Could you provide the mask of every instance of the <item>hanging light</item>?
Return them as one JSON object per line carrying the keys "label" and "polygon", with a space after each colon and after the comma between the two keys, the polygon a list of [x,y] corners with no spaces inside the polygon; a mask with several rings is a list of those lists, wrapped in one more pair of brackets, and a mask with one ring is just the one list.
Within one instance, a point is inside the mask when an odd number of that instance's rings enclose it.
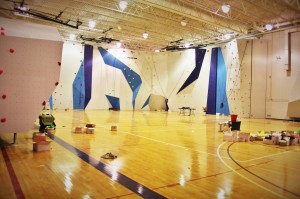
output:
{"label": "hanging light", "polygon": [[89,22],[89,28],[91,29],[95,28],[96,22],[92,20],[90,21]]}
{"label": "hanging light", "polygon": [[145,32],[143,34],[143,38],[146,39],[147,39],[149,35],[147,34],[149,33]]}
{"label": "hanging light", "polygon": [[187,22],[185,18],[183,18],[181,22],[182,27],[183,26],[186,26],[187,24]]}
{"label": "hanging light", "polygon": [[226,14],[230,11],[230,5],[226,4],[225,4],[221,6],[222,11]]}
{"label": "hanging light", "polygon": [[190,43],[188,42],[187,41],[184,45],[185,48],[189,48],[190,47]]}
{"label": "hanging light", "polygon": [[117,48],[119,48],[123,45],[122,44],[121,42],[117,42],[116,44]]}
{"label": "hanging light", "polygon": [[123,0],[119,2],[119,6],[121,11],[123,11],[127,8],[128,2],[127,1],[123,1]]}
{"label": "hanging light", "polygon": [[75,40],[75,36],[76,38],[75,34],[70,34],[69,37],[70,40]]}
{"label": "hanging light", "polygon": [[265,29],[269,31],[273,29],[273,25],[271,24],[266,24],[265,28],[267,28]]}

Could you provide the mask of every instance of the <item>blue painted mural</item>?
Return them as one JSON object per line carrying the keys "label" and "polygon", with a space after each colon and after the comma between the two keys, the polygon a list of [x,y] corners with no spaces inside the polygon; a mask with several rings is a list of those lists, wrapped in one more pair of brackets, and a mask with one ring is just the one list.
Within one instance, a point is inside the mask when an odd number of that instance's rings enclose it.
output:
{"label": "blue painted mural", "polygon": [[150,96],[149,94],[149,96],[142,107],[142,109],[148,105],[149,104]]}
{"label": "blue painted mural", "polygon": [[83,63],[84,63],[83,61],[77,73],[72,85],[73,89],[73,109],[84,109],[85,107],[85,89],[84,72],[84,68]]}
{"label": "blue painted mural", "polygon": [[221,48],[218,48],[218,52],[217,69],[217,85],[216,104],[216,113],[220,113],[225,115],[229,115],[230,114],[229,110],[227,97],[226,90],[226,86],[227,74],[226,67],[222,53]]}
{"label": "blue painted mural", "polygon": [[111,54],[107,51],[101,47],[98,47],[98,49],[105,63],[106,64],[113,67],[117,68],[117,69],[121,70],[129,86],[133,93],[132,98],[132,104],[134,110],[135,108],[135,103],[137,95],[142,83],[141,77],[139,75],[126,65]]}
{"label": "blue painted mural", "polygon": [[120,99],[116,97],[107,95],[106,96],[112,107],[112,108],[120,110]]}
{"label": "blue painted mural", "polygon": [[182,86],[177,93],[177,94],[183,90],[192,83],[196,80],[198,79],[200,73],[204,58],[206,51],[206,49],[195,49],[195,67],[194,69]]}
{"label": "blue painted mural", "polygon": [[226,66],[223,57],[222,53],[221,48],[217,47],[219,48],[213,48],[212,51],[211,56],[210,73],[208,90],[207,105],[207,114],[213,114],[220,113],[225,115],[229,115],[229,109],[226,91],[226,78],[227,80]]}
{"label": "blue painted mural", "polygon": [[93,50],[93,46],[89,45],[85,45],[84,48],[84,59],[81,64],[79,69],[73,82],[73,108],[76,109],[85,109],[88,104],[89,103],[91,98],[92,84],[92,74]]}

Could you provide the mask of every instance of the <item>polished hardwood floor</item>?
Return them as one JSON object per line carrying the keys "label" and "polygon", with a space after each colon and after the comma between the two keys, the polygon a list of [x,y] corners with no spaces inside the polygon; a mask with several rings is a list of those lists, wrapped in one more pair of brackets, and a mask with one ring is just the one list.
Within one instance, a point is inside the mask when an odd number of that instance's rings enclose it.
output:
{"label": "polished hardwood floor", "polygon": [[[13,140],[13,134],[1,134],[0,173],[0,198],[7,199],[21,198],[44,199],[83,198],[81,199],[100,198],[110,199],[115,198],[129,199],[142,198],[236,198],[300,198],[300,146],[288,146],[266,145],[259,141],[251,142],[223,142],[222,135],[219,131],[218,122],[227,121],[229,117],[198,114],[187,116],[181,115],[177,112],[123,111],[109,111],[89,110],[84,111],[58,110],[52,112],[57,126],[51,150],[42,152],[32,152],[32,133],[38,131],[38,120],[30,132],[18,133],[16,144],[7,144]],[[241,130],[245,132],[295,130],[300,129],[300,123],[291,121],[256,119],[241,119]],[[85,126],[86,123],[96,123],[95,134],[75,134],[74,129],[78,126]],[[117,159],[104,159],[100,157],[107,152],[117,155]],[[111,126],[117,126],[117,131],[111,131]]]}

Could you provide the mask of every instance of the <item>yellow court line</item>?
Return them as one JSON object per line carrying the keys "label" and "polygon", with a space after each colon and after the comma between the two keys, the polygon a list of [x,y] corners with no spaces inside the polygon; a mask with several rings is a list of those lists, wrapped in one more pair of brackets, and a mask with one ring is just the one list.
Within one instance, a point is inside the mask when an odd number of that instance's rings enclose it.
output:
{"label": "yellow court line", "polygon": [[281,198],[285,198],[285,197],[265,187],[257,183],[252,180],[241,174],[231,167],[223,160],[221,155],[220,154],[220,148],[227,142],[224,142],[220,144],[217,149],[217,154],[220,160],[225,166],[238,175],[246,180],[263,189],[266,191],[267,191]]}

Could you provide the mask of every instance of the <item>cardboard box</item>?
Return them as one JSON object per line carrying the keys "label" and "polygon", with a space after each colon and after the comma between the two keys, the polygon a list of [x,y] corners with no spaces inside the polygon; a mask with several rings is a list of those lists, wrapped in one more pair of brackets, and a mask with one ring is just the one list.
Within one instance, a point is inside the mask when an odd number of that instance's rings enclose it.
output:
{"label": "cardboard box", "polygon": [[273,145],[275,145],[276,144],[274,140],[270,139],[268,139],[264,138],[263,141],[264,144]]}
{"label": "cardboard box", "polygon": [[85,133],[86,129],[85,127],[76,127],[75,129],[75,133]]}
{"label": "cardboard box", "polygon": [[117,131],[117,126],[111,126],[111,131]]}
{"label": "cardboard box", "polygon": [[86,124],[86,127],[89,128],[95,128],[97,126],[94,124]]}
{"label": "cardboard box", "polygon": [[96,128],[87,128],[86,130],[86,134],[94,134],[94,129]]}
{"label": "cardboard box", "polygon": [[280,146],[288,146],[289,144],[288,140],[287,142],[286,140],[285,142],[281,140],[279,143]]}
{"label": "cardboard box", "polygon": [[32,140],[33,138],[34,140],[36,136],[44,136],[44,134],[39,132],[33,132]]}
{"label": "cardboard box", "polygon": [[243,132],[239,132],[238,135],[238,141],[241,142],[249,142],[250,140],[250,133]]}
{"label": "cardboard box", "polygon": [[34,142],[33,145],[33,151],[39,152],[40,151],[49,151],[51,148],[51,141],[40,141],[38,142]]}
{"label": "cardboard box", "polygon": [[232,141],[237,141],[238,140],[237,137],[237,132],[236,131],[232,131],[230,132],[224,132],[223,135],[223,141],[234,142]]}
{"label": "cardboard box", "polygon": [[42,135],[35,135],[33,139],[34,142],[37,142],[46,141],[46,137],[43,133]]}

